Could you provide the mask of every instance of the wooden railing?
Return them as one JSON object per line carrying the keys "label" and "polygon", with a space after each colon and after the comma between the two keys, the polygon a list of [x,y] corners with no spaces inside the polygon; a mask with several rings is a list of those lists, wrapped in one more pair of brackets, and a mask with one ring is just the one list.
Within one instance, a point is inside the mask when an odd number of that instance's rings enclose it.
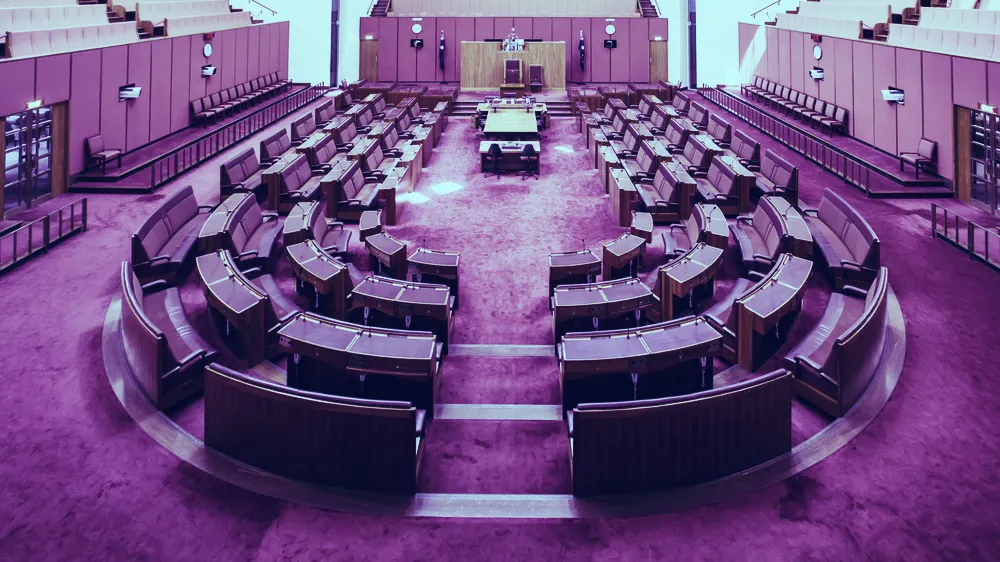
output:
{"label": "wooden railing", "polygon": [[208,133],[149,162],[137,171],[137,175],[148,169],[148,188],[154,189],[170,181],[199,165],[206,160],[229,148],[307,104],[324,95],[330,88],[322,84],[315,86],[311,86],[280,99],[215,131]]}
{"label": "wooden railing", "polygon": [[43,252],[60,241],[78,232],[86,230],[87,222],[87,199],[84,198],[63,206],[40,218],[22,226],[0,237],[0,273],[5,271]]}
{"label": "wooden railing", "polygon": [[856,186],[863,190],[866,194],[870,193],[872,171],[886,176],[886,173],[877,168],[787,121],[770,113],[764,111],[729,93],[717,88],[703,87],[698,91],[711,101],[737,116],[816,163],[842,178],[845,182]]}
{"label": "wooden railing", "polygon": [[932,202],[931,207],[932,237],[940,238],[947,241],[967,253],[971,259],[981,261],[1000,272],[1000,232],[995,228],[988,228],[980,225]]}

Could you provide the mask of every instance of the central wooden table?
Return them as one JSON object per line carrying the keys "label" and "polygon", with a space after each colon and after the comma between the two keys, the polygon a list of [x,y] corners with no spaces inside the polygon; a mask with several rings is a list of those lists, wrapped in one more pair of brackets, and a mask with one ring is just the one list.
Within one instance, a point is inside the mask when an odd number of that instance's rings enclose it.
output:
{"label": "central wooden table", "polygon": [[535,112],[521,109],[501,109],[488,112],[483,134],[489,137],[506,138],[513,140],[518,140],[523,137],[537,138],[538,129]]}

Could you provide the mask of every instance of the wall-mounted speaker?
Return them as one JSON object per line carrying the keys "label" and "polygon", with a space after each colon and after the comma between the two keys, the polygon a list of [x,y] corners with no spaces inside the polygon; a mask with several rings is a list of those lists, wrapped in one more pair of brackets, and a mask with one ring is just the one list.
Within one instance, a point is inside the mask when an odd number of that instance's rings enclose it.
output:
{"label": "wall-mounted speaker", "polygon": [[423,47],[423,40],[421,39],[411,39],[410,42],[410,47],[415,48],[419,49]]}
{"label": "wall-mounted speaker", "polygon": [[605,39],[604,42],[604,47],[610,49],[616,48],[617,46],[617,40],[613,39]]}

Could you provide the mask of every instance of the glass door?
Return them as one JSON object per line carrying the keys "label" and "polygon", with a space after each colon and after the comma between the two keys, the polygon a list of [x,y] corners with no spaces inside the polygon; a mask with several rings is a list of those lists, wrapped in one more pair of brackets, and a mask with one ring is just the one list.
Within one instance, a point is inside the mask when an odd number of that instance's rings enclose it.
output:
{"label": "glass door", "polygon": [[33,204],[47,199],[52,194],[52,111],[49,106],[5,117],[4,123],[5,134],[4,145],[4,215],[29,208]]}

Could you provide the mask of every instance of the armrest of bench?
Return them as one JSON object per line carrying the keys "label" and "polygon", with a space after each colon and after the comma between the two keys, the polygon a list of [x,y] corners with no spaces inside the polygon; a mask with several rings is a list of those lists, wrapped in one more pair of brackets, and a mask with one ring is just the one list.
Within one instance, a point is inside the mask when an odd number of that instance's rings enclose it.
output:
{"label": "armrest of bench", "polygon": [[279,216],[278,213],[274,212],[269,212],[267,213],[262,213],[262,222],[268,222],[272,220],[277,220]]}
{"label": "armrest of bench", "polygon": [[140,286],[144,292],[153,292],[169,288],[169,284],[164,280],[160,279]]}
{"label": "armrest of bench", "polygon": [[199,212],[204,211],[210,212],[214,211],[217,206],[209,205],[198,205]]}
{"label": "armrest of bench", "polygon": [[868,294],[866,290],[850,285],[843,285],[843,292],[846,294],[851,294],[862,298],[866,298]]}
{"label": "armrest of bench", "polygon": [[180,361],[176,367],[164,374],[163,378],[165,379],[182,371],[187,367],[202,359],[206,353],[204,350],[197,350],[192,352]]}
{"label": "armrest of bench", "polygon": [[148,267],[161,262],[169,261],[170,257],[169,255],[161,255],[153,258],[147,261],[134,264],[134,267]]}

